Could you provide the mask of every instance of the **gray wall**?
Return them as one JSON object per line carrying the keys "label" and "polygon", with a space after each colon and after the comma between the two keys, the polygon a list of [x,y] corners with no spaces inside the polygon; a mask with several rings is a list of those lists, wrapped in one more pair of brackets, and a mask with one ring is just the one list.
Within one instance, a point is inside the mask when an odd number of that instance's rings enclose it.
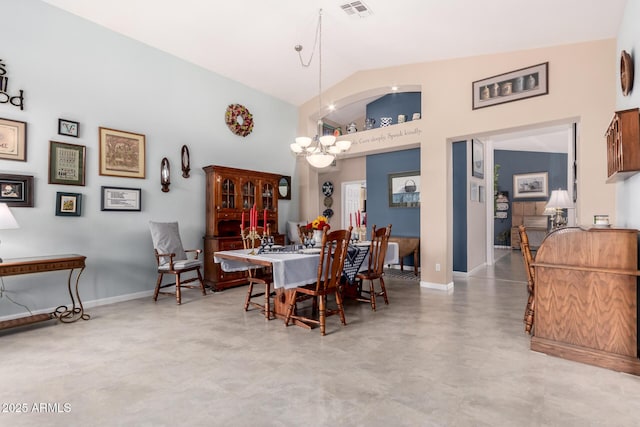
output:
{"label": "gray wall", "polygon": [[[204,165],[215,164],[293,175],[295,164],[286,142],[295,138],[298,112],[295,107],[62,11],[36,0],[0,1],[4,19],[0,28],[1,56],[9,77],[9,93],[24,89],[25,107],[23,111],[8,104],[0,104],[0,117],[27,122],[27,162],[0,160],[0,172],[35,176],[34,208],[11,208],[21,228],[0,231],[0,256],[6,258],[52,254],[77,253],[87,255],[87,268],[82,277],[80,291],[84,302],[107,302],[147,294],[155,284],[155,263],[147,222],[179,220],[185,247],[202,247],[204,230]],[[99,126],[146,134],[146,179],[136,179],[98,176],[98,130]],[[66,273],[57,272],[38,275],[8,277],[3,280],[9,296],[35,312],[66,303]],[[47,180],[49,140],[87,146],[86,186],[50,185]],[[101,212],[100,207],[100,189],[102,185],[142,188],[142,212]],[[224,122],[225,108],[234,102],[246,105],[255,117],[254,132],[245,138],[231,134]],[[55,192],[75,192],[83,194],[82,217],[55,217]],[[170,193],[160,192],[159,165],[163,156],[169,157],[172,171]],[[80,122],[80,138],[74,138],[57,135],[58,117]],[[191,154],[191,178],[185,180],[180,173],[180,147],[187,144]],[[287,218],[297,218],[297,207],[288,200],[280,203],[280,232]],[[25,309],[2,298],[0,302],[0,318],[24,313]]]}

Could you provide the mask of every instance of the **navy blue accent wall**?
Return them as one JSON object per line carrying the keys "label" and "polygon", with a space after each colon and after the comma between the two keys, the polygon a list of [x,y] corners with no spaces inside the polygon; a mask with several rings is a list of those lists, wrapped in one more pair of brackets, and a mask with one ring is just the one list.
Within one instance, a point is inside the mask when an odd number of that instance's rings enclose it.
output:
{"label": "navy blue accent wall", "polygon": [[467,272],[467,141],[461,141],[452,143],[453,179],[453,271]]}
{"label": "navy blue accent wall", "polygon": [[[530,152],[522,151],[494,150],[494,165],[500,165],[498,181],[498,191],[508,191],[510,203],[514,201],[513,182],[513,175],[540,172],[548,172],[549,196],[552,190],[560,188],[567,189],[567,164],[568,158],[566,153]],[[494,219],[494,243],[498,242],[497,235],[511,228],[511,210],[509,210],[508,219]],[[537,201],[548,200],[548,198],[534,198],[516,199],[516,201]],[[506,244],[511,244],[509,239]]]}
{"label": "navy blue accent wall", "polygon": [[[372,225],[379,227],[392,224],[392,236],[403,237],[420,237],[420,208],[407,208],[389,207],[388,175],[392,173],[420,171],[420,148],[373,155],[366,156],[367,208],[367,227],[370,234]],[[405,265],[413,265],[413,256],[404,258]]]}
{"label": "navy blue accent wall", "polygon": [[396,93],[388,94],[370,103],[366,107],[366,118],[375,118],[375,128],[380,127],[380,117],[392,117],[392,124],[397,124],[398,114],[405,114],[407,117],[407,121],[411,121],[413,113],[421,112],[421,92],[405,92],[401,93]]}

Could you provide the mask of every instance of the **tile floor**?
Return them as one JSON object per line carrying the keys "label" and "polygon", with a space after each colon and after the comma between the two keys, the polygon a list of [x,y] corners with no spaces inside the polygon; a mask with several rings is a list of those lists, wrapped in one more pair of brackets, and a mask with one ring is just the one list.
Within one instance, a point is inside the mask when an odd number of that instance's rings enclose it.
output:
{"label": "tile floor", "polygon": [[150,298],[91,308],[92,320],[63,326],[54,322],[0,333],[0,405],[0,426],[474,426],[640,426],[640,378],[532,352],[521,324],[527,289],[519,252],[505,251],[494,267],[480,269],[469,277],[456,275],[453,293],[421,289],[416,282],[388,281],[390,306],[382,306],[374,314],[366,304],[349,303],[346,308],[348,326],[342,328],[336,315],[328,319],[328,336],[321,337],[318,330],[309,331],[293,326],[285,328],[281,320],[265,322],[258,312],[243,312],[244,287],[200,297],[197,291],[185,291],[184,304],[178,307],[169,296],[154,303]]}

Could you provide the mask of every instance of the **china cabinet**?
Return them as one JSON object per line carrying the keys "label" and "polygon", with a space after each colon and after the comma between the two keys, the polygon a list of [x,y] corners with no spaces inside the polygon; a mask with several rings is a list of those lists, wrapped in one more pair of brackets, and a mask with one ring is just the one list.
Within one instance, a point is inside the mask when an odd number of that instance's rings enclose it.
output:
{"label": "china cabinet", "polygon": [[213,255],[214,251],[239,249],[243,248],[240,233],[243,217],[245,227],[249,226],[249,210],[255,206],[258,212],[258,226],[264,226],[265,217],[276,244],[284,245],[284,235],[278,234],[278,185],[281,175],[214,165],[203,167],[206,174],[206,227],[204,239],[204,278],[206,284],[216,290],[221,290],[246,283],[246,272],[240,272],[228,273],[221,270],[219,264],[213,263]]}
{"label": "china cabinet", "polygon": [[605,135],[607,140],[607,173],[608,178],[607,182],[613,182],[623,180],[640,171],[640,124],[639,109],[635,108],[616,112],[609,126]]}

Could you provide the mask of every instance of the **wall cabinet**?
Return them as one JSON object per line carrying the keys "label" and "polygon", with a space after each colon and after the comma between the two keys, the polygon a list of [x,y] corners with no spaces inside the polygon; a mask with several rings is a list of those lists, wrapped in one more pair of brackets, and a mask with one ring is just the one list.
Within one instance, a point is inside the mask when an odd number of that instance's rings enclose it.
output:
{"label": "wall cabinet", "polygon": [[640,124],[639,109],[635,108],[616,112],[606,132],[607,146],[607,167],[608,177],[607,182],[614,182],[623,180],[640,171]]}
{"label": "wall cabinet", "polygon": [[219,290],[246,283],[246,273],[242,272],[230,273],[223,272],[218,264],[213,263],[213,252],[221,250],[242,249],[240,231],[243,211],[245,218],[245,228],[249,224],[249,211],[254,205],[258,211],[258,226],[264,226],[264,215],[265,209],[267,214],[267,222],[276,244],[284,244],[284,235],[278,234],[278,183],[280,179],[280,175],[262,172],[211,165],[203,168],[206,174],[206,227],[204,239],[204,277],[206,284],[215,290]]}

